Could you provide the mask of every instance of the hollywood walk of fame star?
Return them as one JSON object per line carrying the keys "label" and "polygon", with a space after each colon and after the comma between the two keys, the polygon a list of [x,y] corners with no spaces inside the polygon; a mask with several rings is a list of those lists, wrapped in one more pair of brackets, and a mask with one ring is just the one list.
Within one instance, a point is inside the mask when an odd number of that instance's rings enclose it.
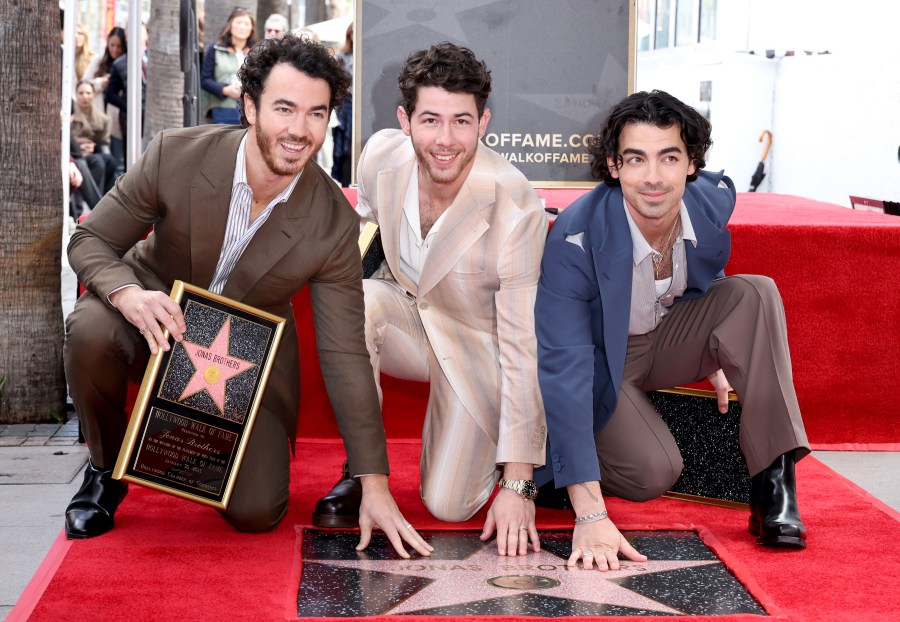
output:
{"label": "hollywood walk of fame star", "polygon": [[444,39],[457,41],[465,44],[468,40],[468,34],[461,24],[458,16],[470,10],[483,9],[497,3],[486,0],[456,0],[452,2],[436,2],[431,6],[422,6],[414,4],[407,10],[397,6],[396,0],[371,0],[369,10],[380,9],[387,13],[393,13],[392,19],[382,22],[376,21],[366,28],[366,37],[370,37],[392,34],[413,26],[425,26],[440,34]]}
{"label": "hollywood walk of fame star", "polygon": [[227,380],[257,365],[228,355],[229,347],[231,318],[228,317],[211,345],[207,348],[185,340],[181,342],[186,351],[195,370],[188,384],[179,398],[179,402],[205,389],[217,407],[220,414],[224,413],[225,392]]}
{"label": "hollywood walk of fame star", "polygon": [[[500,599],[525,594],[530,594],[665,614],[684,615],[683,612],[617,584],[616,579],[721,563],[716,560],[667,560],[640,562],[621,562],[621,568],[616,571],[585,570],[579,567],[568,570],[565,559],[544,550],[517,557],[502,557],[497,554],[496,545],[491,542],[478,549],[475,553],[461,560],[324,560],[317,563],[357,570],[380,572],[429,579],[426,585],[388,611],[384,615],[408,614],[491,599]],[[486,581],[494,576],[533,575],[554,579],[559,582],[558,586],[542,589],[512,590],[491,585]]]}

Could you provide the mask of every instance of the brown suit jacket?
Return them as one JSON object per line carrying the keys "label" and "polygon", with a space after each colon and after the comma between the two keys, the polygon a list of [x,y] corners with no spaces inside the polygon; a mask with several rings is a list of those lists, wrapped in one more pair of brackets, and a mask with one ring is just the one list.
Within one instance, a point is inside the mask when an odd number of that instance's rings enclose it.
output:
{"label": "brown suit jacket", "polygon": [[[335,183],[312,161],[306,168],[287,202],[277,205],[250,242],[225,285],[223,295],[288,319],[262,403],[282,421],[289,436],[295,437],[300,390],[299,348],[290,297],[309,283],[322,373],[344,440],[353,474],[388,473],[385,439],[374,380],[364,339],[364,310],[358,242],[358,218]],[[111,291],[133,282],[145,288],[169,292],[175,279],[208,289],[222,248],[230,201],[237,149],[246,130],[232,126],[207,126],[165,131],[156,136],[139,162],[122,178],[72,236],[68,250],[70,262],[84,286],[106,302]],[[141,241],[150,226],[154,230]]]}
{"label": "brown suit jacket", "polygon": [[435,355],[451,387],[432,386],[432,391],[452,390],[497,447],[496,463],[519,462],[541,466],[545,460],[545,414],[537,380],[536,339],[534,329],[534,304],[547,228],[546,216],[539,199],[525,177],[502,157],[479,142],[474,165],[452,205],[447,209],[416,286],[401,270],[399,254],[403,204],[416,159],[411,140],[399,130],[389,129],[374,134],[368,141],[359,162],[359,215],[379,223],[387,265],[394,280],[415,298],[418,308],[428,311],[419,315]]}

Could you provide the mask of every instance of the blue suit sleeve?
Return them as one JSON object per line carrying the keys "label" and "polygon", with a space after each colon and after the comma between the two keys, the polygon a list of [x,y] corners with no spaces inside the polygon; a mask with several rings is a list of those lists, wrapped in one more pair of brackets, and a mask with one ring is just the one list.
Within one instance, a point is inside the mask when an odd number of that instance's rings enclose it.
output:
{"label": "blue suit sleeve", "polygon": [[577,244],[566,240],[562,233],[551,232],[542,263],[542,272],[537,291],[535,316],[538,347],[538,373],[547,419],[549,456],[546,468],[550,469],[557,487],[600,479],[593,427],[594,343],[592,336],[593,306],[599,294],[590,255]]}

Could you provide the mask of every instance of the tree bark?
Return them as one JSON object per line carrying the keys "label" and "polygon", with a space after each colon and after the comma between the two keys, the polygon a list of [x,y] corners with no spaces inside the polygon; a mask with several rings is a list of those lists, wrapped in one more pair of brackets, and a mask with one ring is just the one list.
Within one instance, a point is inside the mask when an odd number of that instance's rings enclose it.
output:
{"label": "tree bark", "polygon": [[147,81],[144,146],[161,130],[169,128],[179,128],[183,126],[183,109],[182,98],[184,91],[184,76],[180,67],[179,32],[179,0],[153,0],[151,7],[151,14],[148,26],[149,30]]}
{"label": "tree bark", "polygon": [[4,386],[0,392],[0,423],[49,422],[64,412],[66,391],[62,359],[63,333],[60,283],[63,208],[60,163],[60,122],[61,62],[59,40],[59,11],[57,3],[44,0],[0,0],[0,38],[5,44],[5,56],[0,65],[0,202],[0,375]]}

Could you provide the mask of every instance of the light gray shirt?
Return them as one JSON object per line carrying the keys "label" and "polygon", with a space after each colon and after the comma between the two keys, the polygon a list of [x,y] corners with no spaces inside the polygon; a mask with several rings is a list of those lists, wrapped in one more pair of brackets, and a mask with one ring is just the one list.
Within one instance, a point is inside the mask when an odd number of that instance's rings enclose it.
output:
{"label": "light gray shirt", "polygon": [[680,206],[681,224],[681,234],[676,237],[672,255],[673,273],[671,278],[655,280],[652,258],[654,250],[643,236],[623,200],[623,207],[625,211],[633,243],[633,257],[632,288],[629,327],[628,332],[629,336],[646,334],[654,330],[669,311],[675,299],[686,291],[687,269],[685,251],[685,241],[689,241],[696,247],[697,241],[687,209],[683,201]]}

